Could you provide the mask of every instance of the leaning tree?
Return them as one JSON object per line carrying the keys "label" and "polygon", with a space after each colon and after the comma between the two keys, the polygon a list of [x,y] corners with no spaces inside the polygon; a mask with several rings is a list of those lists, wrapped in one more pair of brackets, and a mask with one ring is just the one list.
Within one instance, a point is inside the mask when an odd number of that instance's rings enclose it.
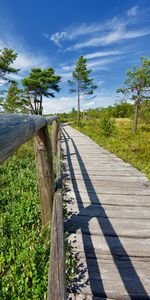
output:
{"label": "leaning tree", "polygon": [[[6,48],[2,48],[4,49],[0,49],[0,83],[1,85],[9,81],[10,82],[11,80],[7,77],[9,74],[13,74],[18,72],[20,70],[12,67],[13,63],[15,60],[17,56],[17,52],[16,54],[12,49]],[[0,92],[0,106],[3,107],[4,101],[4,95],[6,91],[2,90]]]}
{"label": "leaning tree", "polygon": [[133,66],[132,69],[127,72],[127,78],[124,83],[124,87],[122,88],[117,89],[117,92],[120,92],[125,95],[130,97],[131,100],[134,101],[135,106],[134,119],[132,130],[134,134],[135,133],[137,129],[138,122],[138,118],[141,105],[145,100],[150,98],[150,59],[142,57],[141,60],[141,67]]}
{"label": "leaning tree", "polygon": [[28,78],[23,78],[22,83],[24,87],[24,99],[26,99],[30,110],[32,114],[38,114],[42,115],[43,107],[43,96],[48,97],[55,97],[54,91],[55,92],[59,92],[60,88],[59,85],[60,79],[61,81],[61,76],[55,75],[55,73],[53,69],[52,68],[48,68],[43,70],[40,68],[32,68]]}
{"label": "leaning tree", "polygon": [[24,113],[28,113],[29,111],[28,106],[28,102],[24,97],[24,95],[23,90],[18,87],[18,83],[14,81],[15,82],[12,82],[8,89],[7,94],[5,100],[3,104],[3,108],[5,112],[10,113],[19,112]]}
{"label": "leaning tree", "polygon": [[20,70],[19,69],[13,68],[12,65],[15,60],[17,56],[17,52],[16,54],[12,49],[4,48],[5,49],[0,49],[0,80],[4,82],[9,80],[7,76],[8,74],[12,73],[16,73]]}
{"label": "leaning tree", "polygon": [[76,63],[75,69],[73,70],[72,75],[73,80],[68,80],[68,82],[70,86],[70,93],[77,92],[78,104],[78,108],[77,123],[79,126],[80,120],[80,104],[81,96],[89,95],[93,95],[94,94],[94,90],[98,87],[94,84],[93,83],[93,79],[89,78],[89,74],[93,71],[90,69],[88,71],[87,66],[87,59],[82,56],[80,56]]}

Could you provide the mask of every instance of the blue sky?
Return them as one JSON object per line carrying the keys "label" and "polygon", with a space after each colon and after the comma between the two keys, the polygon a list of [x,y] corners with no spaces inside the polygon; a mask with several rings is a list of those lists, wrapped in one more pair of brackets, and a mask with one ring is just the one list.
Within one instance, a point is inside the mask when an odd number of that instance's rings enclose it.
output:
{"label": "blue sky", "polygon": [[45,0],[41,1],[37,0],[15,1],[1,0],[0,29],[0,48],[7,47],[11,47],[19,54],[14,65],[22,70],[14,78],[19,81],[29,74],[30,69],[34,67],[53,67],[58,75],[62,75],[61,91],[57,93],[55,99],[44,99],[44,113],[48,113],[67,112],[77,105],[76,94],[69,94],[69,88],[66,80],[71,79],[71,74],[77,59],[81,54],[87,58],[88,67],[94,71],[90,74],[98,86],[95,99],[82,99],[80,108],[85,109],[112,105],[119,98],[115,91],[118,87],[122,86],[126,71],[134,64],[138,65],[140,56],[150,56],[150,0],[144,0],[140,1],[130,0],[123,1],[119,0],[78,0],[74,1],[64,0],[54,0],[56,1]]}

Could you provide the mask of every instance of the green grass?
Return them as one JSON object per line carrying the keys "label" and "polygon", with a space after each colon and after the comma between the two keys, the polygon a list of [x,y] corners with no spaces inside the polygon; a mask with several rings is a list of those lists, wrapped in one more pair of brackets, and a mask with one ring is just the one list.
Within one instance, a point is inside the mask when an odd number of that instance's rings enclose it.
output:
{"label": "green grass", "polygon": [[39,198],[38,193],[37,186],[36,169],[32,141],[24,145],[11,157],[2,165],[0,166],[1,180],[1,253],[0,261],[1,267],[1,271],[0,269],[2,279],[1,284],[1,294],[0,299],[46,299],[47,283],[47,275],[49,262],[50,246],[50,230],[48,227],[41,231],[41,224]]}
{"label": "green grass", "polygon": [[95,142],[124,160],[124,161],[128,162],[135,167],[145,174],[150,181],[150,125],[146,125],[140,124],[136,133],[134,134],[131,132],[132,122],[130,119],[114,119],[114,123],[115,127],[113,131],[110,136],[105,136],[102,131],[101,125],[100,124],[100,120],[96,119],[91,120],[85,120],[81,122],[81,126],[79,128],[75,125],[72,126],[92,138]]}
{"label": "green grass", "polygon": [[[1,176],[0,181],[1,192],[0,205],[1,214],[0,225],[1,236],[0,257],[0,273],[1,277],[0,288],[0,299],[9,300],[23,299],[28,300],[32,299],[41,300],[47,299],[48,271],[50,256],[50,230],[49,226],[43,229],[41,225],[41,220],[40,203],[37,183],[36,168],[33,142],[29,140],[29,142],[20,147],[13,156],[7,159],[0,167],[0,172]],[[75,257],[72,253],[72,248],[66,235],[65,239],[66,255],[66,266],[67,286],[70,290],[74,277],[77,261]],[[68,219],[68,212],[66,208],[64,208],[64,218]],[[51,135],[51,128],[48,129]]]}

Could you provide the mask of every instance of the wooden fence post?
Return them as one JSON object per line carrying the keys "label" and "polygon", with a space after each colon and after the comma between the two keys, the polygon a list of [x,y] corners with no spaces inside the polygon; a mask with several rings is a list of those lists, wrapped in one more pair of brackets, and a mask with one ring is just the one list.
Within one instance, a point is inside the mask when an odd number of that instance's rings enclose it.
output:
{"label": "wooden fence post", "polygon": [[58,133],[59,127],[58,129],[59,125],[57,121],[58,120],[55,120],[52,125],[52,144],[53,154],[56,155],[57,153],[57,145]]}
{"label": "wooden fence post", "polygon": [[63,218],[62,197],[62,193],[60,189],[59,189],[55,192],[54,197],[53,214],[52,221],[51,242],[50,263],[50,265],[48,277],[48,283],[47,300],[65,300],[67,299],[66,294],[66,284],[65,265],[65,261],[64,240],[64,233]]}
{"label": "wooden fence post", "polygon": [[39,190],[41,207],[42,223],[43,226],[51,222],[52,216],[53,197],[54,193],[54,181],[53,162],[53,158],[51,142],[48,131],[48,128],[49,127],[45,126],[37,132],[35,136],[35,151],[37,167],[38,181]]}

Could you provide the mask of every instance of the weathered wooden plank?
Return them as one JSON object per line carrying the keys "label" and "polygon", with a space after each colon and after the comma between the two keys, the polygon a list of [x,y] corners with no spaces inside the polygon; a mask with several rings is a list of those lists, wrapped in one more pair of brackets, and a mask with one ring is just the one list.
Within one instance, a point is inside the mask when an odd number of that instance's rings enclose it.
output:
{"label": "weathered wooden plank", "polygon": [[81,283],[79,282],[79,289],[81,284],[82,294],[87,295],[91,294],[95,297],[110,299],[125,300],[137,299],[142,300],[146,300],[150,299],[150,284],[149,286],[150,270],[148,262],[142,262],[132,259],[132,261],[128,260],[124,261],[120,261],[119,259],[114,260],[100,259],[96,260],[85,258],[80,259],[80,263],[83,269],[88,269],[88,272],[83,275]]}
{"label": "weathered wooden plank", "polygon": [[[86,174],[84,176],[81,174],[74,174],[69,177],[73,180],[80,181],[80,180],[88,182],[89,178],[91,182],[92,183],[96,183],[94,184],[101,183],[101,181],[110,182],[114,182],[112,183],[119,182],[124,182],[131,183],[131,182],[135,183],[139,183],[139,178],[138,176],[126,175],[121,175],[116,174],[115,176],[113,175],[106,175],[106,172],[105,175],[101,175],[99,171],[99,174],[95,175],[95,174],[88,176],[90,175]],[[142,178],[146,179],[145,178],[144,175]],[[140,178],[141,180],[141,177]]]}
{"label": "weathered wooden plank", "polygon": [[61,190],[58,189],[55,193],[54,196],[53,206],[52,225],[51,239],[50,264],[49,272],[48,277],[48,293],[47,300],[66,300],[66,292],[65,271],[65,263],[64,242],[64,232],[63,221],[62,200],[62,195]]}
{"label": "weathered wooden plank", "polygon": [[57,189],[54,195],[53,212],[52,222],[51,243],[51,247],[50,264],[48,278],[48,293],[47,300],[66,300],[67,295],[66,294],[66,285],[65,264],[64,233],[63,214],[62,201],[61,178],[61,159],[60,136],[60,129],[61,128],[57,127],[57,137],[55,137],[57,142],[56,145],[56,150],[55,148],[57,154],[56,163],[56,187]]}
{"label": "weathered wooden plank", "polygon": [[[79,293],[75,299],[94,299],[94,297],[107,299],[107,298],[124,300],[125,299],[150,299],[150,271],[149,267],[150,259],[150,215],[149,211],[150,203],[150,186],[146,177],[140,172],[133,167],[97,145],[89,138],[69,127],[65,127],[65,146],[63,145],[66,160],[65,171],[66,179],[70,174],[71,181],[66,180],[66,199],[67,206],[72,212],[70,219],[65,225],[70,234],[70,239],[75,253],[79,254],[79,267],[80,280],[75,282],[79,290]],[[91,153],[95,153],[92,157]]]}
{"label": "weathered wooden plank", "polygon": [[86,205],[92,204],[103,205],[103,204],[107,205],[126,206],[135,206],[150,207],[150,197],[147,195],[142,196],[140,195],[125,195],[107,194],[88,194],[86,190],[86,192],[78,192],[74,193],[72,190],[68,191],[65,197],[67,203],[71,201],[73,203],[77,201],[79,204],[83,203]]}
{"label": "weathered wooden plank", "polygon": [[[132,175],[131,177],[131,182],[130,180],[126,181],[128,180],[103,180],[91,179],[90,177],[86,178],[85,178],[81,180],[72,179],[73,186],[75,182],[76,182],[79,189],[85,188],[85,185],[89,190],[93,188],[94,189],[98,187],[117,187],[124,188],[122,187],[131,188],[136,188],[145,189],[146,182],[144,183],[137,180],[136,181],[132,181]],[[147,181],[147,183],[149,186],[150,187],[149,183]],[[150,188],[149,191],[150,192]],[[150,195],[150,193],[148,194]]]}
{"label": "weathered wooden plank", "polygon": [[141,239],[137,238],[121,237],[117,237],[107,236],[107,238],[104,237],[106,236],[98,235],[99,236],[95,235],[92,234],[89,238],[89,235],[85,234],[84,235],[80,229],[77,234],[72,233],[69,237],[69,241],[72,243],[74,252],[80,253],[80,257],[83,257],[85,252],[86,253],[86,257],[95,259],[95,257],[100,258],[100,257],[104,258],[104,256],[108,256],[107,259],[111,259],[108,257],[113,255],[121,259],[126,259],[126,256],[133,257],[141,260],[141,262],[144,258],[146,261],[150,261],[150,238]]}
{"label": "weathered wooden plank", "polygon": [[62,178],[61,171],[61,138],[60,125],[58,128],[57,144],[57,152],[56,167],[56,188],[58,189],[62,188],[62,180],[61,176]]}
{"label": "weathered wooden plank", "polygon": [[58,129],[58,124],[57,120],[55,120],[52,125],[52,144],[53,154],[56,155],[57,153],[57,145],[58,133],[59,127]]}
{"label": "weathered wooden plank", "polygon": [[76,294],[71,293],[69,294],[67,299],[70,300],[115,300],[111,298],[112,299],[108,298],[100,297],[94,297],[91,293],[90,295],[84,294],[80,294],[76,293]]}
{"label": "weathered wooden plank", "polygon": [[138,207],[132,206],[119,206],[107,205],[95,204],[89,205],[84,202],[84,204],[75,202],[73,205],[73,203],[67,204],[67,207],[69,211],[73,214],[77,214],[81,216],[96,217],[108,218],[112,218],[139,219],[149,219],[150,221],[150,210],[146,208],[148,207],[144,207],[136,206]]}
{"label": "weathered wooden plank", "polygon": [[112,236],[126,237],[145,238],[150,238],[150,221],[146,219],[134,219],[112,218],[103,218],[95,217],[91,218],[88,216],[80,216],[74,215],[68,222],[66,225],[67,230],[72,233],[74,232],[74,233],[81,229],[83,233],[87,234],[91,234],[99,236],[99,235]]}
{"label": "weathered wooden plank", "polygon": [[[132,174],[130,169],[128,170],[115,170],[117,169],[110,170],[105,168],[101,169],[102,168],[98,168],[93,170],[88,171],[88,175],[90,175],[90,178],[94,177],[103,176],[105,177],[110,176],[117,177],[115,176],[124,177],[130,177],[132,176],[138,178],[138,179],[142,177],[143,179],[147,181],[147,179],[144,175],[144,174],[133,173]],[[65,170],[64,174],[65,174],[71,177],[72,176],[73,178],[79,175],[80,176],[84,176],[85,179],[87,176],[87,170],[80,169],[79,167],[75,168],[74,169],[74,173],[72,174],[70,174],[68,166],[64,164],[65,168]]]}
{"label": "weathered wooden plank", "polygon": [[80,186],[78,182],[78,185],[75,187],[74,188],[75,192],[85,192],[87,191],[89,195],[93,196],[92,195],[96,193],[97,194],[109,194],[114,195],[112,194],[125,195],[146,195],[150,197],[150,188],[140,187],[135,188],[133,187],[120,186],[116,187],[110,186],[109,188],[109,184],[104,186],[96,186],[92,187],[90,186],[86,186],[86,189],[85,186],[83,184],[81,185]]}
{"label": "weathered wooden plank", "polygon": [[41,210],[42,220],[42,224],[43,226],[51,222],[52,212],[53,203],[54,187],[54,178],[53,163],[53,159],[52,148],[50,139],[47,126],[45,126],[37,132],[35,136],[35,152],[37,169],[38,181],[38,185],[40,197]]}
{"label": "weathered wooden plank", "polygon": [[59,117],[51,117],[47,120],[41,116],[31,115],[19,114],[0,114],[0,162],[2,162],[10,156],[19,146],[27,141],[32,138],[34,134],[47,124],[51,124],[54,120],[58,118]]}
{"label": "weathered wooden plank", "polygon": [[107,156],[109,157],[89,157],[89,158],[84,156],[84,154],[80,154],[80,153],[78,154],[82,155],[82,159],[79,158],[74,155],[75,156],[71,156],[73,157],[71,158],[74,163],[77,162],[80,164],[84,163],[85,164],[89,164],[89,161],[94,164],[99,164],[103,163],[101,164],[109,163],[114,164],[119,163],[119,165],[123,165],[123,161],[119,158],[114,158]]}
{"label": "weathered wooden plank", "polygon": [[[119,164],[109,163],[105,163],[93,164],[89,162],[89,163],[86,164],[86,169],[89,173],[90,170],[105,170],[107,166],[107,170],[111,170],[114,171],[112,170],[121,171],[131,171],[131,166],[129,165],[120,164],[119,166]],[[76,169],[81,169],[81,171],[85,170],[85,165],[81,164],[80,165],[78,161],[74,162],[75,161],[71,160],[74,171]]]}

